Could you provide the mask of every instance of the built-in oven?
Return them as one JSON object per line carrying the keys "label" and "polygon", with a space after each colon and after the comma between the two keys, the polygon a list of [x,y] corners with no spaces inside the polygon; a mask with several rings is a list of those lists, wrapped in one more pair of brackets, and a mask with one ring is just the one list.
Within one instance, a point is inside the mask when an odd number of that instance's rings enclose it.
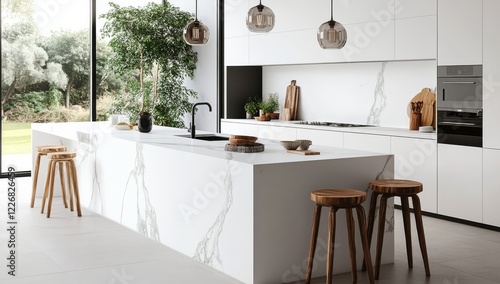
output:
{"label": "built-in oven", "polygon": [[438,66],[437,73],[437,105],[438,109],[469,111],[475,112],[482,109],[482,72],[482,65],[461,65],[457,66]]}
{"label": "built-in oven", "polygon": [[478,147],[482,147],[482,127],[483,123],[482,98],[482,65],[462,65],[460,66],[439,66],[437,72],[438,76],[437,85],[437,135],[438,143]]}
{"label": "built-in oven", "polygon": [[437,110],[437,143],[478,147],[482,147],[482,110],[475,112],[470,112],[446,110]]}

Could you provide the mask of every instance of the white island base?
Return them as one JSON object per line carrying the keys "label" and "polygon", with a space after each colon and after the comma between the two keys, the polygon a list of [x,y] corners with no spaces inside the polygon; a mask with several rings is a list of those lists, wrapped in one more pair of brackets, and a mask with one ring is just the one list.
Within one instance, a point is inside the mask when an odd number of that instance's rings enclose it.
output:
{"label": "white island base", "polygon": [[[154,126],[150,133],[117,130],[105,123],[69,123],[65,124],[32,124],[33,145],[64,145],[78,153],[77,162],[81,201],[82,206],[111,219],[219,270],[245,283],[270,284],[293,282],[305,278],[314,204],[310,199],[310,191],[326,188],[349,188],[367,191],[368,181],[379,178],[393,178],[394,166],[393,155],[388,155],[336,148],[312,146],[311,150],[320,151],[321,155],[307,156],[287,153],[276,141],[258,140],[265,145],[265,152],[250,154],[236,153],[223,151],[227,141],[208,142],[178,137],[174,135],[187,134],[185,130]],[[344,209],[338,213],[334,266],[335,273],[350,271]],[[328,209],[323,208],[314,267],[313,277],[325,276]],[[382,263],[392,263],[394,259],[394,230],[393,206],[390,202],[387,214]],[[363,259],[359,231],[356,230],[358,270]],[[38,193],[42,192],[43,183],[39,183]],[[46,169],[42,166],[40,175],[44,176]],[[369,207],[365,201],[365,211]]]}

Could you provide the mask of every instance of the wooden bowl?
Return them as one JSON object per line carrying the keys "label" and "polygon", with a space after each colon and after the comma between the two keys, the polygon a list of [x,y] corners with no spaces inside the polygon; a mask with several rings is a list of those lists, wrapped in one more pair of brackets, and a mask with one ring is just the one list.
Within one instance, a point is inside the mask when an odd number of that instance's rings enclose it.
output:
{"label": "wooden bowl", "polygon": [[253,146],[257,140],[258,138],[254,136],[236,135],[231,135],[230,139],[229,144],[235,146]]}

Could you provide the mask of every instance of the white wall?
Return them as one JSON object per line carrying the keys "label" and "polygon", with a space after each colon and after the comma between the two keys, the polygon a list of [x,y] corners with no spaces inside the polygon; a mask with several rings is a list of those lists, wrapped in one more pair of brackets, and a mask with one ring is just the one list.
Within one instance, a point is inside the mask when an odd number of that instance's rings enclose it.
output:
{"label": "white wall", "polygon": [[[198,20],[205,24],[210,29],[210,38],[207,45],[199,46],[194,46],[194,50],[198,53],[198,62],[194,80],[187,79],[185,83],[186,86],[198,92],[198,99],[192,99],[192,103],[199,102],[209,102],[212,107],[212,112],[209,112],[207,107],[200,107],[196,115],[196,129],[215,132],[218,121],[217,116],[218,112],[217,97],[218,97],[217,88],[217,14],[218,7],[217,4],[218,0],[212,0],[208,1],[198,1]],[[169,0],[169,2],[183,10],[195,14],[195,0]],[[185,123],[187,127],[191,121],[191,115],[190,113],[185,116]]]}
{"label": "white wall", "polygon": [[298,115],[300,119],[305,120],[373,124],[385,127],[396,127],[407,128],[409,124],[409,117],[406,109],[410,100],[424,88],[428,87],[434,90],[436,86],[437,69],[435,60],[419,61],[349,63],[308,65],[267,66],[263,67],[263,93],[265,97],[270,93],[279,92],[280,105],[283,106],[286,93],[286,88],[294,79],[300,87],[300,94]]}

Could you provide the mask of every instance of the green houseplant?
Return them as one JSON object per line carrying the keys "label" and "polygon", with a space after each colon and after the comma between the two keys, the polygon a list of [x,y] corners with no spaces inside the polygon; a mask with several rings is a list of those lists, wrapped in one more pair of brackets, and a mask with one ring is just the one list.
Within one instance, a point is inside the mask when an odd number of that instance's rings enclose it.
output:
{"label": "green houseplant", "polygon": [[273,119],[278,119],[279,117],[279,113],[275,112],[279,110],[279,98],[278,93],[270,93],[267,100],[261,103],[261,108],[263,112],[264,113],[269,116]]}
{"label": "green houseplant", "polygon": [[245,116],[248,118],[252,118],[256,116],[258,116],[261,102],[261,99],[257,96],[253,97],[249,97],[247,100],[247,101],[244,106],[244,110],[245,110],[247,115]]}

